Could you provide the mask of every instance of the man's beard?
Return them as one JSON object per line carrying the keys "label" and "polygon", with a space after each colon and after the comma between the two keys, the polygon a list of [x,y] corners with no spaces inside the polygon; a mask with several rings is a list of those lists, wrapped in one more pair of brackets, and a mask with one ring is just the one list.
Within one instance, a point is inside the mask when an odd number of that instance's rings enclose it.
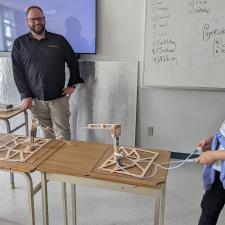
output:
{"label": "man's beard", "polygon": [[45,28],[45,25],[43,24],[39,24],[41,25],[35,26],[35,25],[30,28],[32,32],[38,35],[40,35],[44,32]]}

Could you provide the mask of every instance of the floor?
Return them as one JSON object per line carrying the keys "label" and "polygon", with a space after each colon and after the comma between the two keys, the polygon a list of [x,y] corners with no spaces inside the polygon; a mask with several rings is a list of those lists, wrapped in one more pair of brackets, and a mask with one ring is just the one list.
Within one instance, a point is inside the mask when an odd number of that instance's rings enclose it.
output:
{"label": "floor", "polygon": [[[132,194],[78,186],[77,189],[77,225],[149,225],[153,224],[154,203],[153,198]],[[169,171],[167,182],[166,197],[166,202],[165,225],[196,225],[199,217],[200,211],[199,205],[203,193],[201,179],[201,166],[191,163],[188,163],[177,169]],[[0,176],[0,208],[0,225],[27,225],[27,220],[26,215],[27,211],[26,204],[26,184],[24,179],[21,175],[15,174],[16,190],[10,189],[9,180],[9,174],[1,171]],[[50,206],[49,211],[51,225],[63,225],[61,205],[61,185],[51,181],[48,185],[49,189],[49,202]],[[42,225],[41,208],[41,196],[39,192],[35,197],[36,225]],[[223,209],[218,225],[225,225],[225,214]],[[39,173],[35,173],[31,176],[36,184],[40,178]],[[70,198],[69,191],[70,186],[68,184],[68,198]],[[69,206],[69,215],[71,213]]]}

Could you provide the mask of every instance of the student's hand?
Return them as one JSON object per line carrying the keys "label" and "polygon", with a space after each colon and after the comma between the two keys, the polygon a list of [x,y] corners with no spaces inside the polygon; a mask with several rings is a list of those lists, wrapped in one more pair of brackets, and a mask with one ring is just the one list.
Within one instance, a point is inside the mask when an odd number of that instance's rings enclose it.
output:
{"label": "student's hand", "polygon": [[217,152],[213,151],[208,151],[203,153],[199,156],[199,157],[195,159],[195,163],[203,164],[207,165],[211,165],[214,162],[218,160],[217,156]]}
{"label": "student's hand", "polygon": [[28,97],[28,98],[23,99],[23,105],[24,109],[27,109],[32,107],[32,97]]}
{"label": "student's hand", "polygon": [[213,138],[214,137],[208,137],[210,138],[202,139],[197,145],[197,147],[203,148],[202,149],[203,152],[211,150],[211,146]]}
{"label": "student's hand", "polygon": [[67,87],[61,90],[63,91],[62,95],[64,95],[62,96],[67,95],[69,98],[71,94],[75,91],[75,87]]}

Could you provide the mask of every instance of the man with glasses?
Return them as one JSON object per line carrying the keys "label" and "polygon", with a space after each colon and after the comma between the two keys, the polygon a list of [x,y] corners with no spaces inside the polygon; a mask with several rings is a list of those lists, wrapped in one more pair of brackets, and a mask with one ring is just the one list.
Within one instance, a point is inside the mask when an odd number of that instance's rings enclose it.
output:
{"label": "man with glasses", "polygon": [[[21,95],[23,105],[25,109],[31,109],[33,115],[38,119],[40,124],[54,129],[55,134],[57,137],[61,137],[67,140],[71,138],[69,119],[70,115],[68,98],[75,90],[75,85],[84,82],[80,76],[79,65],[74,52],[70,45],[64,37],[60,35],[48,32],[45,28],[45,19],[44,14],[41,8],[37,6],[32,6],[27,9],[27,17],[26,21],[29,28],[30,32],[17,38],[14,42],[12,53],[12,62],[14,78],[17,87]],[[67,63],[70,73],[69,81],[65,88],[65,63]],[[45,138],[54,138],[53,135],[46,133],[44,128],[41,135]]]}

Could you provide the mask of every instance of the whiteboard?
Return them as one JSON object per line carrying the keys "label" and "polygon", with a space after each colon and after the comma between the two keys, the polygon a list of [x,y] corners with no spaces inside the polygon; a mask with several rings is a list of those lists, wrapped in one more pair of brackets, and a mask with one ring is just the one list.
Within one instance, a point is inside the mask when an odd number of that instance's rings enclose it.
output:
{"label": "whiteboard", "polygon": [[146,16],[145,39],[143,81],[143,86],[159,86],[170,87],[193,88],[203,88],[210,89],[225,88],[225,0],[146,0]]}

